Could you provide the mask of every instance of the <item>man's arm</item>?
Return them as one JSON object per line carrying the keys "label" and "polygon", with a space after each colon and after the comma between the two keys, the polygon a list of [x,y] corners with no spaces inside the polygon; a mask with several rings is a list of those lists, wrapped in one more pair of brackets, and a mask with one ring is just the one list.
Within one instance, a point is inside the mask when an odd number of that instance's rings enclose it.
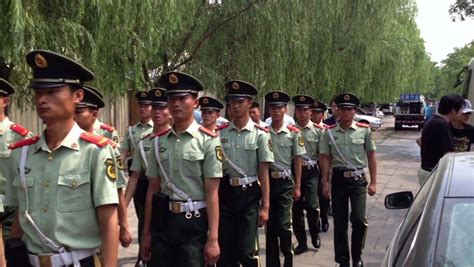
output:
{"label": "man's arm", "polygon": [[23,236],[23,231],[21,228],[19,220],[19,214],[18,207],[15,212],[15,215],[12,224],[10,236],[12,238],[22,238]]}
{"label": "man's arm", "polygon": [[323,193],[326,198],[329,198],[330,193],[329,192],[329,186],[330,178],[329,180],[330,174],[330,166],[331,158],[330,154],[320,154],[320,158],[319,156],[320,161],[321,173],[322,177]]}
{"label": "man's arm", "polygon": [[370,176],[370,180],[368,188],[368,193],[371,197],[372,196],[376,193],[377,173],[377,169],[376,160],[375,151],[369,151],[371,152],[367,152],[368,164]]}
{"label": "man's arm", "polygon": [[214,265],[218,261],[220,254],[220,250],[218,242],[219,213],[219,202],[218,191],[219,187],[220,179],[216,178],[206,178],[205,181],[206,201],[208,221],[209,228],[208,233],[207,242],[205,246],[205,259],[206,265]]}
{"label": "man's arm", "polygon": [[121,245],[124,247],[128,247],[131,244],[132,240],[131,234],[130,234],[128,226],[127,211],[127,206],[125,200],[124,193],[122,189],[123,188],[118,188],[119,203],[118,210],[118,215],[120,230],[120,237],[119,237]]}
{"label": "man's arm", "polygon": [[140,173],[138,172],[132,171],[132,173],[130,177],[129,176],[129,181],[125,192],[125,196],[124,199],[126,207],[128,207],[136,191],[137,183]]}
{"label": "man's arm", "polygon": [[117,266],[118,249],[119,235],[118,226],[117,205],[113,204],[103,205],[96,208],[97,212],[100,230],[101,238],[101,256],[102,266],[107,267],[113,267]]}
{"label": "man's arm", "polygon": [[294,195],[293,193],[294,200],[299,200],[301,195],[301,185],[302,167],[303,163],[302,156],[298,156],[294,157],[294,164],[295,178],[295,182]]}
{"label": "man's arm", "polygon": [[154,194],[161,191],[160,182],[161,184],[160,178],[150,178],[146,196],[144,215],[144,223],[141,248],[142,252],[142,256],[144,260],[150,260],[151,254],[150,256],[151,240],[151,229],[152,207],[152,200]]}
{"label": "man's arm", "polygon": [[259,224],[262,225],[266,225],[268,219],[270,203],[270,194],[269,173],[270,163],[268,162],[260,162],[259,165],[259,172],[258,177],[260,184],[262,195],[262,202],[261,207],[259,213]]}

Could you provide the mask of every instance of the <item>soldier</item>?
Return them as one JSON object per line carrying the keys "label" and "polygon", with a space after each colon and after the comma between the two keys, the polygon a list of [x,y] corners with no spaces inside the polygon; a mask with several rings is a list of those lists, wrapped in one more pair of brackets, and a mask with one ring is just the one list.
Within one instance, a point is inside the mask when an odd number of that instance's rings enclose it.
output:
{"label": "soldier", "polygon": [[268,127],[268,126],[265,122],[261,121],[261,117],[260,106],[257,102],[253,102],[251,107],[249,111],[250,117],[254,122],[255,123],[263,127]]}
{"label": "soldier", "polygon": [[113,141],[118,144],[119,142],[119,137],[118,132],[113,126],[103,123],[98,119],[96,119],[94,125],[94,132],[98,135],[105,137],[112,140]]}
{"label": "soldier", "polygon": [[[317,186],[320,211],[320,215],[321,221],[320,226],[322,231],[327,232],[329,228],[328,214],[330,205],[330,199],[325,197],[322,193],[322,182],[321,178],[322,176],[320,172],[318,179],[318,188]],[[312,108],[311,119],[314,123],[325,128],[328,126],[323,122],[324,114],[328,110],[325,104],[319,101],[315,101],[315,102]]]}
{"label": "soldier", "polygon": [[[173,127],[169,130],[156,134],[152,140],[151,156],[146,173],[150,180],[145,210],[151,216],[146,218],[145,224],[148,230],[151,224],[155,229],[151,242],[151,253],[144,248],[144,260],[149,260],[151,255],[150,266],[202,266],[215,264],[219,257],[220,251],[218,242],[219,210],[218,194],[219,182],[222,175],[222,151],[219,139],[215,133],[201,126],[195,121],[193,111],[198,105],[197,93],[203,90],[203,85],[194,77],[184,73],[176,72],[170,72],[161,76],[159,82],[166,90],[168,108],[174,120]],[[152,206],[153,193],[162,192],[155,198]]]}
{"label": "soldier", "polygon": [[[269,218],[266,235],[267,255],[267,266],[280,266],[279,248],[284,256],[284,266],[293,266],[292,229],[292,218],[291,211],[293,203],[293,199],[298,200],[300,195],[302,164],[302,155],[306,154],[303,137],[299,129],[284,122],[284,116],[287,110],[287,104],[291,98],[283,92],[269,92],[265,97],[265,101],[270,107],[270,114],[272,121],[270,127],[270,131],[271,141],[273,145],[274,157],[275,160],[271,167],[270,174],[270,209]],[[294,167],[294,176],[291,171],[292,163]]]}
{"label": "soldier", "polygon": [[296,125],[301,132],[305,142],[306,155],[303,155],[303,164],[301,180],[301,198],[293,203],[293,225],[294,231],[298,244],[294,251],[296,255],[301,254],[308,250],[304,217],[304,211],[305,209],[312,243],[315,248],[319,249],[321,245],[318,222],[319,222],[319,207],[317,195],[318,180],[320,173],[318,164],[319,152],[318,147],[324,128],[310,121],[312,107],[315,102],[312,97],[304,95],[297,95],[292,98],[295,105]]}
{"label": "soldier", "polygon": [[203,97],[199,98],[199,104],[201,111],[202,122],[201,125],[208,129],[212,131],[215,131],[217,126],[217,120],[220,116],[220,111],[224,106],[219,100],[206,96]]}
{"label": "soldier", "polygon": [[[171,117],[167,105],[167,99],[165,95],[165,89],[157,87],[155,87],[147,93],[150,102],[152,106],[151,116],[153,120],[153,133],[150,134],[138,140],[137,147],[134,154],[131,169],[130,167],[131,174],[126,192],[126,202],[128,206],[133,196],[136,201],[136,190],[139,190],[141,180],[146,179],[147,183],[146,189],[148,190],[148,180],[145,174],[149,162],[151,157],[150,153],[152,145],[152,139],[154,134],[169,130]],[[134,202],[135,208],[137,211],[139,231],[139,252],[140,254],[135,265],[137,266],[146,265],[140,253],[143,251],[142,244],[146,244],[148,246],[147,250],[149,250],[150,242],[151,238],[150,233],[150,228],[145,230],[145,207],[147,191],[144,191],[143,202]],[[148,242],[143,242],[144,238]],[[150,218],[151,214],[147,216]]]}
{"label": "soldier", "polygon": [[[94,131],[94,124],[97,119],[99,110],[105,106],[102,94],[96,89],[90,86],[83,86],[84,93],[84,97],[82,101],[76,105],[75,114],[74,119],[81,128],[87,132],[92,134],[96,134]],[[120,241],[123,247],[128,247],[132,241],[131,235],[128,229],[127,208],[124,196],[123,189],[126,185],[125,174],[123,170],[123,165],[119,148],[117,143],[107,138],[109,145],[113,148],[115,159],[114,157],[116,168],[115,172],[117,175],[117,184],[119,199],[118,213],[120,230]]]}
{"label": "soldier", "polygon": [[5,266],[4,257],[4,250],[3,240],[8,240],[9,238],[11,224],[15,213],[15,209],[10,207],[4,207],[4,202],[5,186],[7,177],[4,175],[7,171],[4,169],[8,168],[8,161],[11,151],[8,147],[10,145],[26,138],[32,137],[33,135],[29,130],[20,125],[10,121],[6,114],[7,109],[10,102],[10,95],[14,94],[14,87],[5,80],[0,78],[0,266]]}
{"label": "soldier", "polygon": [[[44,50],[34,50],[26,56],[27,63],[33,68],[33,77],[31,85],[34,91],[34,101],[38,115],[46,126],[43,135],[18,142],[10,146],[12,150],[9,172],[11,179],[5,203],[18,208],[12,230],[12,237],[21,237],[22,232],[28,254],[20,259],[28,259],[32,266],[117,266],[118,238],[118,229],[117,208],[118,200],[113,151],[105,138],[84,132],[74,121],[75,106],[83,99],[84,92],[82,88],[85,81],[94,80],[94,74],[78,63],[59,54]],[[101,251],[100,263],[96,254],[99,247]]]}
{"label": "soldier", "polygon": [[[322,169],[323,190],[324,196],[329,197],[329,181],[330,167],[332,167],[331,192],[333,209],[334,229],[335,261],[342,266],[349,266],[350,258],[347,232],[349,211],[347,205],[350,201],[351,207],[350,220],[352,224],[352,245],[351,250],[353,266],[364,266],[361,257],[367,228],[366,211],[366,192],[371,196],[376,193],[376,174],[375,143],[369,126],[362,123],[357,123],[353,120],[356,108],[360,102],[354,94],[344,93],[335,97],[335,102],[338,106],[339,122],[334,126],[327,129],[320,144],[320,161]],[[364,172],[367,160],[371,179],[368,185]]]}
{"label": "soldier", "polygon": [[252,98],[257,95],[257,90],[253,85],[242,81],[229,81],[224,84],[227,93],[226,98],[232,111],[232,122],[219,131],[225,159],[223,164],[224,178],[219,189],[220,215],[219,243],[222,249],[221,258],[217,265],[226,267],[231,266],[259,266],[258,255],[258,241],[257,237],[258,223],[266,225],[270,205],[269,198],[269,182],[268,171],[273,158],[269,134],[267,129],[256,124],[249,118],[249,109],[252,103]]}

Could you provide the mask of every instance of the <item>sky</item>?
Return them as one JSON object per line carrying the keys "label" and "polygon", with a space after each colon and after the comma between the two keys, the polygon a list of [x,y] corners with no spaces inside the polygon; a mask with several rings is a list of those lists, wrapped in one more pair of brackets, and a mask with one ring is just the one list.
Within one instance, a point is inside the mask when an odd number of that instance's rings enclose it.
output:
{"label": "sky", "polygon": [[474,39],[474,19],[452,22],[451,16],[448,11],[451,4],[455,2],[455,0],[416,0],[418,8],[418,14],[416,20],[422,38],[425,42],[426,51],[430,54],[432,61],[439,62],[447,57],[448,54],[453,52],[455,47],[462,47]]}

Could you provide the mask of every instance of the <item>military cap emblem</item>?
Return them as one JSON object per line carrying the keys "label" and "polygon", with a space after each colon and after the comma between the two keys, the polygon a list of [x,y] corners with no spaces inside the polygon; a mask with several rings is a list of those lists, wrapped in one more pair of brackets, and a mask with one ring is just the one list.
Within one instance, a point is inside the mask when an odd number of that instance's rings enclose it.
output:
{"label": "military cap emblem", "polygon": [[349,101],[350,100],[350,96],[346,94],[345,96],[344,94],[344,99],[345,101]]}
{"label": "military cap emblem", "polygon": [[223,154],[221,146],[216,146],[215,150],[216,152],[216,158],[220,161],[222,161],[223,157]]}
{"label": "military cap emblem", "polygon": [[115,169],[115,164],[113,159],[109,158],[105,160],[106,172],[106,176],[110,179],[108,180],[114,181],[117,179],[117,175]]}
{"label": "military cap emblem", "polygon": [[306,98],[303,96],[301,96],[299,100],[302,102],[306,101]]}
{"label": "military cap emblem", "polygon": [[145,92],[141,92],[141,97],[146,97],[147,95],[147,93]]}
{"label": "military cap emblem", "polygon": [[169,82],[172,84],[177,84],[179,81],[178,77],[174,74],[171,74],[169,77]]}
{"label": "military cap emblem", "polygon": [[160,97],[161,95],[161,94],[160,90],[155,90],[155,95],[156,97]]}
{"label": "military cap emblem", "polygon": [[36,54],[34,58],[36,66],[40,68],[46,68],[48,65],[47,61],[42,55],[38,53],[39,54]]}
{"label": "military cap emblem", "polygon": [[208,98],[203,98],[202,100],[202,104],[209,104],[209,102]]}
{"label": "military cap emblem", "polygon": [[298,143],[300,146],[304,146],[304,141],[303,137],[300,136],[298,139]]}
{"label": "military cap emblem", "polygon": [[275,99],[278,99],[279,98],[279,94],[280,93],[277,92],[273,93],[272,97]]}
{"label": "military cap emblem", "polygon": [[241,87],[239,85],[237,82],[233,82],[232,85],[232,89],[237,90]]}
{"label": "military cap emblem", "polygon": [[314,104],[315,107],[318,107],[319,105],[316,101]]}

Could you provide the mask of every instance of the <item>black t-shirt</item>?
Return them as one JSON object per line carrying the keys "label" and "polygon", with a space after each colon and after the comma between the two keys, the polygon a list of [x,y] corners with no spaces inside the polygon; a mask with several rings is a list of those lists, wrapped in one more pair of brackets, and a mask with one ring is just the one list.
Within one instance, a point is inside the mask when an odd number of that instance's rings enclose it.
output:
{"label": "black t-shirt", "polygon": [[454,146],[453,137],[450,129],[450,125],[447,120],[437,114],[432,116],[428,122],[424,125],[422,133],[421,142],[421,166],[423,170],[431,171],[438,163],[438,162],[446,153],[454,151]]}
{"label": "black t-shirt", "polygon": [[331,116],[331,117],[323,121],[323,123],[329,126],[335,125],[337,122],[337,121],[334,116]]}
{"label": "black t-shirt", "polygon": [[463,152],[470,151],[470,145],[474,142],[474,138],[473,133],[474,129],[471,125],[467,124],[464,124],[464,129],[458,129],[454,128],[451,124],[451,130],[453,135],[454,145],[454,151],[457,152]]}

